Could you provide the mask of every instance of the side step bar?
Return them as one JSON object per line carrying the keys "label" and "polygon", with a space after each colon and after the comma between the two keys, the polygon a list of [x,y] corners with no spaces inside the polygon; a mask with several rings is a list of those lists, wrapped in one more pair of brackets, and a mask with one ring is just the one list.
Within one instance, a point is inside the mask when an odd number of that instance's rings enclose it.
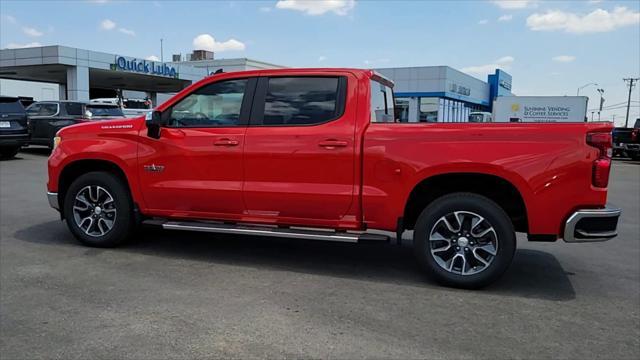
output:
{"label": "side step bar", "polygon": [[150,225],[160,225],[164,229],[172,230],[191,231],[215,233],[234,234],[288,238],[345,242],[350,243],[388,241],[390,240],[389,236],[378,234],[373,234],[358,232],[339,232],[319,229],[299,228],[292,227],[286,228],[256,225],[211,223],[207,222],[182,222],[168,221],[148,220],[143,223]]}

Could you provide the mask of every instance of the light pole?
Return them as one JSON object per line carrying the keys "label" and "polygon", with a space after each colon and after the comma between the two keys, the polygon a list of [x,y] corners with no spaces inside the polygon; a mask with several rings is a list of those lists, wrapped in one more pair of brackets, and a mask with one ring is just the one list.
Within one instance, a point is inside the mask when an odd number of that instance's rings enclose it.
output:
{"label": "light pole", "polygon": [[598,86],[598,84],[596,83],[589,83],[587,84],[586,84],[580,87],[578,87],[577,92],[577,96],[579,96],[580,90],[588,86],[593,85]]}
{"label": "light pole", "polygon": [[598,113],[598,121],[600,121],[601,117],[601,112],[603,107],[604,99],[603,97],[604,89],[599,88],[597,90],[600,95],[600,103]]}

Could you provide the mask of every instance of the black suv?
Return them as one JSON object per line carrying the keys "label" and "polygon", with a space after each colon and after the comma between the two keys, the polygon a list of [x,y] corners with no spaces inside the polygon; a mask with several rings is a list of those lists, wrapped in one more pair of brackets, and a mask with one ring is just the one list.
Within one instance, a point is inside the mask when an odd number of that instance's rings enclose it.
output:
{"label": "black suv", "polygon": [[88,121],[121,118],[125,117],[121,108],[114,104],[98,104],[73,101],[42,101],[31,104],[26,110],[30,120],[30,124],[31,138],[28,144],[37,145],[43,145],[53,148],[53,139],[58,131],[64,127],[75,124]]}
{"label": "black suv", "polygon": [[0,158],[4,159],[13,158],[22,146],[27,144],[29,137],[29,128],[27,115],[23,106],[18,97],[12,97],[0,96]]}

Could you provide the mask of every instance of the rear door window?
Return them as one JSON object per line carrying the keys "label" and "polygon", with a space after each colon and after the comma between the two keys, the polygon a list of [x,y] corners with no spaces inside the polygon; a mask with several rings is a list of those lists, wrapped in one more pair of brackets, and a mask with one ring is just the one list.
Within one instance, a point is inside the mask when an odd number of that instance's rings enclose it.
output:
{"label": "rear door window", "polygon": [[64,104],[67,115],[72,116],[80,116],[84,115],[83,107],[83,103],[78,103],[68,102]]}
{"label": "rear door window", "polygon": [[281,77],[263,78],[264,110],[260,125],[281,126],[290,126],[313,125],[330,121],[339,118],[344,110],[346,78],[337,76],[327,77],[308,77]]}

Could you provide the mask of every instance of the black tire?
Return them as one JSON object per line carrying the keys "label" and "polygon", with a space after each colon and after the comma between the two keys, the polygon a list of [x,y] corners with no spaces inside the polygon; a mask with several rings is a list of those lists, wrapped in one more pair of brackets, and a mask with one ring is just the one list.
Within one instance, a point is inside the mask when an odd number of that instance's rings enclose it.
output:
{"label": "black tire", "polygon": [[19,146],[15,146],[17,147],[4,147],[0,148],[0,159],[6,160],[7,159],[11,159],[15,157],[19,151],[21,147]]}
{"label": "black tire", "polygon": [[[68,227],[73,234],[82,244],[93,247],[114,247],[123,243],[127,240],[132,231],[134,223],[132,201],[125,183],[118,177],[110,173],[97,171],[87,173],[80,176],[71,184],[66,193],[63,204],[63,211]],[[101,187],[113,198],[113,205],[108,205],[110,209],[115,209],[112,227],[102,235],[89,234],[77,224],[73,209],[76,202],[76,196],[88,186]],[[103,216],[109,216],[107,215],[105,210]]]}
{"label": "black tire", "polygon": [[[511,220],[501,207],[486,197],[471,193],[454,193],[439,198],[433,201],[420,215],[415,226],[414,237],[414,253],[421,266],[427,271],[428,275],[438,282],[447,286],[470,289],[477,289],[488,285],[496,281],[508,268],[513,258],[516,247],[516,241],[515,232]],[[488,266],[478,263],[483,269],[477,273],[462,275],[463,269],[457,273],[449,271],[440,265],[436,259],[436,255],[432,254],[432,248],[439,248],[437,241],[429,240],[432,231],[441,218],[456,211],[471,212],[484,218],[493,228],[495,232],[491,238],[496,244],[497,250],[495,256],[485,255],[491,259]],[[458,263],[465,261],[460,267],[462,269],[469,264],[477,262],[476,258],[472,258],[470,253],[461,252],[465,259],[452,261]],[[453,246],[453,240],[447,240],[452,247],[449,251],[454,254],[457,248]],[[451,237],[456,238],[456,234],[452,233]],[[476,238],[476,247],[480,244]]]}

